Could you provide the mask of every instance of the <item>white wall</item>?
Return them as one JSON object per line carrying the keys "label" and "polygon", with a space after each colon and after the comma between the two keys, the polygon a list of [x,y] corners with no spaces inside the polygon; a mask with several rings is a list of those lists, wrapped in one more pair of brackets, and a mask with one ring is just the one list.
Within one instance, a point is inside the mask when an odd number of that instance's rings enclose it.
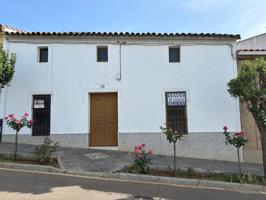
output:
{"label": "white wall", "polygon": [[[90,44],[53,43],[43,44],[9,42],[6,48],[17,54],[17,60],[15,76],[10,87],[8,87],[6,94],[6,104],[3,112],[6,114],[13,113],[17,115],[31,110],[31,103],[32,94],[52,94],[51,105],[51,133],[89,133],[89,105],[88,92],[118,91],[119,111],[119,132],[159,132],[159,126],[165,122],[165,101],[164,92],[169,91],[187,90],[188,106],[188,126],[189,132],[221,132],[224,124],[228,125],[232,131],[240,129],[238,101],[230,97],[227,91],[226,83],[236,75],[236,64],[231,55],[231,48],[226,45],[185,45],[181,46],[181,63],[168,63],[168,45],[122,45],[122,82],[116,79],[119,74],[119,45],[109,44],[108,49],[109,58],[108,63],[96,63],[96,44]],[[37,46],[49,46],[49,63],[37,63]],[[11,133],[10,129],[4,126],[4,134]],[[21,133],[30,133],[29,129],[24,129]],[[105,88],[100,88],[101,84],[105,84]]]}

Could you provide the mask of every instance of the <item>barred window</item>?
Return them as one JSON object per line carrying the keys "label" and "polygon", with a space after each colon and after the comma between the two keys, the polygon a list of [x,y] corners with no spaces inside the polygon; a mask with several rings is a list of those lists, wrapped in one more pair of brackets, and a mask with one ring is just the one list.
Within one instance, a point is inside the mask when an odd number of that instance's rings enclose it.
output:
{"label": "barred window", "polygon": [[183,133],[183,134],[187,134],[188,132],[187,113],[187,109],[186,92],[166,92],[166,123],[167,127],[168,127]]}

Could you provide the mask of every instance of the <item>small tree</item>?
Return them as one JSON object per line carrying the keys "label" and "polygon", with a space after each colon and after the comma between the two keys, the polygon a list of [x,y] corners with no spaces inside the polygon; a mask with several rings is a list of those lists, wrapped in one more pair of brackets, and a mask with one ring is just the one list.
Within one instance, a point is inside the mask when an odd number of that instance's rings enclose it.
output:
{"label": "small tree", "polygon": [[226,138],[226,140],[225,142],[227,146],[229,144],[237,148],[238,165],[239,176],[240,174],[240,177],[242,173],[241,169],[240,160],[240,151],[239,151],[241,147],[243,147],[247,142],[248,144],[248,139],[247,139],[244,137],[245,133],[241,131],[234,134],[230,134],[227,130],[228,130],[227,126],[225,126],[223,127],[224,131],[224,134]]}
{"label": "small tree", "polygon": [[0,45],[0,93],[2,88],[3,88],[11,82],[9,81],[11,81],[15,71],[16,55],[13,53],[10,54],[7,50],[6,52]]}
{"label": "small tree", "polygon": [[246,102],[249,110],[252,114],[255,120],[259,130],[260,131],[262,148],[263,158],[264,172],[264,176],[266,179],[266,61],[262,58],[257,58],[252,61],[248,60],[242,61],[240,69],[238,74],[236,78],[231,80],[228,84],[229,89],[228,90],[230,94],[234,97],[239,97],[241,102]]}
{"label": "small tree", "polygon": [[15,144],[15,148],[14,155],[15,161],[17,157],[17,148],[18,134],[20,130],[24,127],[32,128],[33,121],[32,120],[28,120],[27,117],[30,115],[27,113],[25,113],[21,118],[20,120],[16,119],[16,117],[12,114],[11,114],[4,118],[6,122],[9,127],[16,131]]}
{"label": "small tree", "polygon": [[170,142],[168,143],[173,143],[174,153],[174,175],[176,175],[176,145],[177,141],[182,139],[183,135],[184,134],[176,130],[174,130],[166,126],[164,127],[161,126],[160,128],[163,134],[166,135],[167,139]]}

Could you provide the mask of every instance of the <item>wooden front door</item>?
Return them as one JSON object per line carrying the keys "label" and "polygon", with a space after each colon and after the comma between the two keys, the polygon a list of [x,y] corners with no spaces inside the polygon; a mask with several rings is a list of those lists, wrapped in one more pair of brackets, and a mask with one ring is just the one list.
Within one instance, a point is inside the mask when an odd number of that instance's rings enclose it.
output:
{"label": "wooden front door", "polygon": [[93,94],[90,94],[90,146],[117,146],[117,139],[118,125],[117,118],[118,120],[117,107],[117,93],[97,93]]}

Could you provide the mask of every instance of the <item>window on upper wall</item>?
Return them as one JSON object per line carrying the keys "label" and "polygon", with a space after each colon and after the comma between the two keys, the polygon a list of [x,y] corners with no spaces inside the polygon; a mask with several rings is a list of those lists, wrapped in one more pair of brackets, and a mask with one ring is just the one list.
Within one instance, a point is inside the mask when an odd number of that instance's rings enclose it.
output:
{"label": "window on upper wall", "polygon": [[182,134],[187,134],[188,132],[187,112],[187,107],[186,92],[181,91],[183,92],[166,92],[165,96],[166,96],[166,126],[172,129],[184,133]]}
{"label": "window on upper wall", "polygon": [[97,62],[108,62],[108,47],[106,46],[98,46],[97,49]]}
{"label": "window on upper wall", "polygon": [[171,46],[173,47],[169,47],[169,62],[172,63],[180,62],[180,47],[178,46]]}
{"label": "window on upper wall", "polygon": [[44,62],[48,62],[48,47],[39,47],[38,50],[38,55],[39,53],[38,58],[39,62],[43,63]]}

